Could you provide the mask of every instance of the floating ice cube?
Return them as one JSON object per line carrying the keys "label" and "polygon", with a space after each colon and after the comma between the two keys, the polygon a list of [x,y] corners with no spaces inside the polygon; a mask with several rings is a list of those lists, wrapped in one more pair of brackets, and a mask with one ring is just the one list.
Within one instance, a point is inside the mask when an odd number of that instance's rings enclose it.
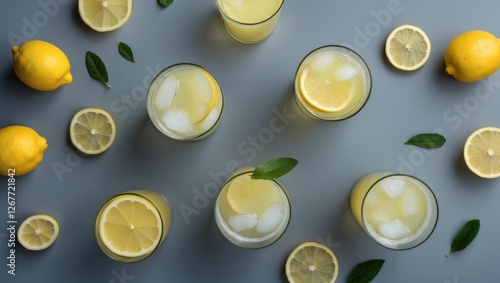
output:
{"label": "floating ice cube", "polygon": [[337,60],[338,59],[334,53],[330,52],[323,52],[325,53],[320,53],[314,56],[311,60],[310,64],[311,68],[319,72],[324,72],[334,64]]}
{"label": "floating ice cube", "polygon": [[402,207],[404,216],[411,216],[417,214],[419,210],[419,207],[420,203],[416,192],[412,190],[407,190],[401,197],[402,203]]}
{"label": "floating ice cube", "polygon": [[255,227],[256,226],[258,221],[256,215],[252,214],[242,214],[238,215],[232,216],[227,220],[229,225],[234,231],[238,232],[250,229]]}
{"label": "floating ice cube", "polygon": [[267,208],[262,214],[259,219],[257,226],[257,232],[264,234],[271,232],[276,229],[281,222],[282,222],[285,215],[284,212],[284,207],[282,203],[274,203]]}
{"label": "floating ice cube", "polygon": [[407,186],[407,184],[405,180],[394,178],[385,178],[387,179],[383,179],[380,183],[381,187],[388,195],[390,198],[394,199],[398,198],[405,190]]}
{"label": "floating ice cube", "polygon": [[209,114],[200,124],[201,128],[205,131],[209,129],[216,123],[219,116],[219,110],[214,107]]}
{"label": "floating ice cube", "polygon": [[405,224],[398,220],[391,220],[393,221],[389,221],[382,223],[378,226],[378,230],[381,235],[389,239],[393,239],[393,240],[402,238],[407,236],[410,234],[410,230]]}
{"label": "floating ice cube", "polygon": [[167,109],[164,113],[161,120],[167,128],[180,133],[190,133],[192,130],[193,125],[192,124],[189,118],[186,113],[180,110],[176,109]]}
{"label": "floating ice cube", "polygon": [[347,63],[345,64],[339,68],[335,74],[335,78],[339,81],[346,81],[351,79],[357,76],[360,72],[359,68],[351,63]]}
{"label": "floating ice cube", "polygon": [[177,77],[169,76],[162,82],[160,86],[157,94],[155,100],[155,106],[161,110],[165,109],[171,105],[175,97],[178,90],[179,85],[179,81]]}

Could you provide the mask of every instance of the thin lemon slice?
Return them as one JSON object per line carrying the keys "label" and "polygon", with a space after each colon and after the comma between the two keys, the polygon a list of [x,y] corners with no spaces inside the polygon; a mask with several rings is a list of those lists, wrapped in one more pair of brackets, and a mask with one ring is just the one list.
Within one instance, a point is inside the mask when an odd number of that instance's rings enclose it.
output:
{"label": "thin lemon slice", "polygon": [[282,202],[282,196],[279,188],[275,185],[273,181],[265,180],[257,180],[251,179],[250,175],[241,175],[231,181],[228,185],[229,186],[226,192],[226,199],[229,206],[232,210],[238,214],[254,213],[260,215],[270,204],[278,202]]}
{"label": "thin lemon slice", "polygon": [[102,211],[100,222],[96,224],[99,225],[99,235],[104,245],[112,252],[118,255],[126,257],[137,257],[150,254],[158,245],[160,241],[162,233],[161,218],[157,209],[149,202],[143,198],[133,195],[121,195],[111,200]]}
{"label": "thin lemon slice", "polygon": [[106,32],[115,30],[124,25],[128,20],[131,14],[132,8],[132,0],[79,0],[78,7],[80,16],[87,25],[98,32]]}
{"label": "thin lemon slice", "polygon": [[116,134],[116,127],[113,119],[109,113],[104,110],[96,108],[85,108],[76,113],[73,117],[70,124],[70,138],[73,145],[84,154],[95,155],[104,152],[113,144]]}
{"label": "thin lemon slice", "polygon": [[467,165],[470,170],[477,175],[484,178],[495,178],[500,177],[500,128],[492,127],[483,127],[473,132],[467,139],[464,146],[464,158]]}
{"label": "thin lemon slice", "polygon": [[41,250],[45,249],[49,247],[54,243],[58,236],[59,232],[59,226],[56,220],[52,217],[48,215],[42,214],[37,214],[29,217],[25,220],[21,224],[17,233],[17,237],[20,244],[24,247],[29,250]]}
{"label": "thin lemon slice", "polygon": [[205,113],[192,124],[197,124],[203,122],[207,118],[214,107],[216,102],[216,96],[217,90],[213,79],[207,74],[203,73],[206,80],[211,87],[199,85],[200,88],[204,87],[206,89],[210,89],[210,92],[206,91],[200,92],[197,95],[197,103],[198,113]]}
{"label": "thin lemon slice", "polygon": [[395,67],[401,70],[412,71],[422,67],[427,61],[431,52],[431,43],[427,35],[421,28],[411,25],[405,24],[394,29],[387,38],[385,48],[386,55],[391,64]]}
{"label": "thin lemon slice", "polygon": [[342,110],[347,107],[354,97],[354,93],[351,91],[352,85],[352,81],[334,81],[324,77],[307,67],[302,73],[299,83],[300,93],[302,97],[310,106],[319,111],[326,112],[334,112]]}
{"label": "thin lemon slice", "polygon": [[289,255],[286,261],[285,270],[287,278],[290,283],[332,283],[336,281],[339,271],[337,258],[333,252],[327,247],[321,244],[314,242],[305,242],[296,247]]}

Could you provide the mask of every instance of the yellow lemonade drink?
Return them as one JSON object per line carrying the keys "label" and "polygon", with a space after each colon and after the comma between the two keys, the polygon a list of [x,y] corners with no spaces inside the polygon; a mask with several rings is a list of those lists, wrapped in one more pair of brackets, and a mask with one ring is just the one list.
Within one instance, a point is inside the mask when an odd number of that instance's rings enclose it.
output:
{"label": "yellow lemonade drink", "polygon": [[232,37],[241,42],[251,44],[260,42],[269,37],[274,29],[280,13],[284,0],[217,0],[217,4],[223,20],[226,29]]}
{"label": "yellow lemonade drink", "polygon": [[221,232],[231,243],[244,248],[261,248],[269,245],[276,241],[283,234],[287,227],[289,222],[291,210],[288,196],[284,186],[276,180],[255,180],[250,177],[255,168],[248,167],[236,171],[225,183],[217,198],[215,206],[215,219],[218,227]]}
{"label": "yellow lemonade drink", "polygon": [[152,82],[148,91],[147,108],[149,116],[154,125],[164,134],[176,140],[197,140],[206,137],[215,131],[218,126],[221,119],[223,109],[224,101],[222,90],[215,77],[206,70],[199,66],[192,64],[178,64],[169,67],[162,71],[158,75]]}
{"label": "yellow lemonade drink", "polygon": [[124,192],[108,200],[102,207],[98,213],[95,223],[95,234],[98,245],[106,255],[115,260],[126,263],[132,263],[140,261],[146,258],[154,252],[164,240],[171,226],[172,220],[172,213],[171,208],[166,198],[156,191],[143,189]]}
{"label": "yellow lemonade drink", "polygon": [[350,197],[350,205],[352,213],[358,222],[376,242],[388,248],[400,250],[412,248],[424,242],[432,233],[436,225],[438,217],[438,206],[434,195],[428,186],[421,181],[411,176],[386,172],[373,172],[364,175],[357,180],[352,189]]}
{"label": "yellow lemonade drink", "polygon": [[297,70],[295,78],[295,98],[299,109],[309,117],[321,120],[341,120],[346,119],[356,114],[366,104],[371,92],[371,75],[368,67],[362,58],[352,50],[342,46],[337,46],[331,45],[318,48],[307,55],[300,64]]}

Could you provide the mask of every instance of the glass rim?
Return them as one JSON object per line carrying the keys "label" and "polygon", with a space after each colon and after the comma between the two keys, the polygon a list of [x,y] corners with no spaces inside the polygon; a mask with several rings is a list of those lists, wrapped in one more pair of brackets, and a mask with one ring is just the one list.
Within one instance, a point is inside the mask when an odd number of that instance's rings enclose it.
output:
{"label": "glass rim", "polygon": [[276,11],[272,13],[272,15],[268,17],[263,20],[262,21],[249,23],[238,21],[228,16],[226,12],[225,13],[223,9],[218,2],[222,0],[215,0],[216,4],[219,10],[221,15],[231,21],[238,24],[246,26],[255,26],[260,25],[267,22],[277,15],[281,10],[284,4],[285,0],[281,0],[281,4],[279,6],[276,10]]}
{"label": "glass rim", "polygon": [[[418,178],[414,176],[408,174],[400,173],[388,173],[388,175],[382,177],[377,179],[370,187],[367,191],[363,198],[361,205],[360,217],[363,224],[363,228],[366,232],[375,242],[383,247],[391,250],[400,251],[412,249],[419,246],[425,242],[433,233],[437,226],[439,218],[439,205],[436,197],[432,189],[425,182]],[[375,186],[383,180],[389,178],[396,176],[406,177],[415,180],[420,183],[426,188],[429,193],[431,204],[433,203],[435,206],[435,214],[436,214],[434,223],[431,223],[432,217],[429,221],[427,225],[431,225],[433,226],[425,237],[418,243],[404,248],[400,248],[387,246],[375,238],[370,231],[366,228],[367,226],[364,215],[364,207],[365,201],[368,195]],[[421,226],[419,229],[423,227]]]}
{"label": "glass rim", "polygon": [[[207,134],[212,132],[216,128],[217,128],[222,118],[224,108],[225,104],[225,99],[224,95],[223,90],[217,78],[208,70],[202,66],[194,63],[189,63],[186,62],[182,63],[176,63],[166,67],[159,72],[152,80],[148,88],[147,93],[146,104],[148,115],[150,119],[157,129],[163,134],[174,140],[181,141],[195,141],[209,136]],[[153,93],[152,87],[155,81],[159,79],[163,75],[166,73],[168,75],[170,69],[179,68],[183,66],[190,67],[203,70],[203,71],[207,72],[216,83],[220,92],[222,98],[221,103],[220,112],[217,119],[213,125],[208,129],[199,134],[187,136],[184,136],[165,131],[165,130],[160,128],[157,124],[160,121],[152,113],[152,99]]]}
{"label": "glass rim", "polygon": [[[372,76],[370,68],[364,59],[353,49],[343,45],[335,44],[330,44],[326,45],[323,45],[312,50],[307,53],[302,59],[296,68],[294,84],[296,100],[300,103],[303,109],[310,115],[316,119],[323,121],[333,122],[345,120],[354,116],[360,112],[365,106],[370,99],[373,85]],[[357,61],[361,66],[366,68],[367,74],[365,79],[365,83],[369,82],[368,83],[369,88],[366,92],[366,99],[363,101],[361,106],[353,112],[344,116],[346,117],[331,119],[333,118],[326,118],[318,115],[306,107],[305,104],[300,97],[298,97],[296,88],[297,84],[297,79],[299,72],[302,68],[305,62],[310,56],[319,51],[326,48],[330,48],[344,50],[354,55],[356,57],[352,58]],[[350,54],[346,55],[351,57]]]}

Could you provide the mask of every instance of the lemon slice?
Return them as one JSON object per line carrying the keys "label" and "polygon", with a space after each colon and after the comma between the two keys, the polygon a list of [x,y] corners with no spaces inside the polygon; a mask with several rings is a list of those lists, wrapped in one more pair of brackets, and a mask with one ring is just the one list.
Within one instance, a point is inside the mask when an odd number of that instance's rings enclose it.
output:
{"label": "lemon slice", "polygon": [[99,223],[95,223],[99,226],[99,235],[104,245],[112,252],[118,255],[126,257],[137,257],[150,254],[158,245],[160,241],[162,233],[161,218],[157,209],[148,201],[140,197],[133,195],[122,195],[112,199],[105,207],[102,211]]}
{"label": "lemon slice", "polygon": [[79,0],[78,5],[79,14],[83,21],[91,28],[99,32],[113,31],[124,25],[128,20],[131,14],[132,8],[132,0]]}
{"label": "lemon slice", "polygon": [[214,107],[216,102],[216,94],[217,90],[214,82],[212,78],[207,74],[203,71],[203,76],[204,77],[200,76],[197,82],[192,82],[196,84],[193,89],[196,98],[195,99],[196,114],[198,114],[193,124],[198,124],[204,121],[208,116]]}
{"label": "lemon slice", "polygon": [[469,169],[477,175],[484,178],[495,178],[500,177],[500,128],[492,127],[483,127],[473,132],[467,139],[464,146],[464,152],[463,152],[465,161]]}
{"label": "lemon slice", "polygon": [[332,283],[336,281],[339,271],[337,258],[329,248],[321,244],[314,242],[305,242],[296,247],[289,255],[286,261],[285,270],[287,278],[290,283],[328,283],[326,282]]}
{"label": "lemon slice", "polygon": [[25,220],[21,224],[17,233],[18,240],[20,244],[24,247],[29,250],[41,250],[45,249],[49,247],[54,243],[58,236],[59,230],[59,226],[56,220],[50,216],[42,214],[38,214],[29,217]]}
{"label": "lemon slice", "polygon": [[422,67],[427,61],[431,52],[431,43],[427,35],[421,28],[411,25],[406,24],[395,28],[389,35],[386,41],[385,50],[387,58],[393,66],[401,70],[412,71]]}
{"label": "lemon slice", "polygon": [[73,145],[84,154],[95,155],[104,152],[113,144],[116,134],[116,128],[113,119],[109,113],[104,110],[96,108],[85,108],[76,113],[73,117],[70,124],[70,138]]}
{"label": "lemon slice", "polygon": [[347,107],[352,100],[354,96],[353,92],[351,91],[352,83],[349,81],[339,82],[341,81],[334,82],[331,80],[322,76],[318,73],[307,67],[302,73],[299,83],[300,93],[302,97],[310,106],[319,111],[328,113],[342,110]]}
{"label": "lemon slice", "polygon": [[229,206],[232,210],[238,214],[254,213],[259,215],[270,205],[277,202],[281,203],[283,198],[279,189],[272,181],[266,180],[257,180],[251,179],[250,175],[241,175],[231,181],[228,185],[229,186],[226,192],[226,199]]}

